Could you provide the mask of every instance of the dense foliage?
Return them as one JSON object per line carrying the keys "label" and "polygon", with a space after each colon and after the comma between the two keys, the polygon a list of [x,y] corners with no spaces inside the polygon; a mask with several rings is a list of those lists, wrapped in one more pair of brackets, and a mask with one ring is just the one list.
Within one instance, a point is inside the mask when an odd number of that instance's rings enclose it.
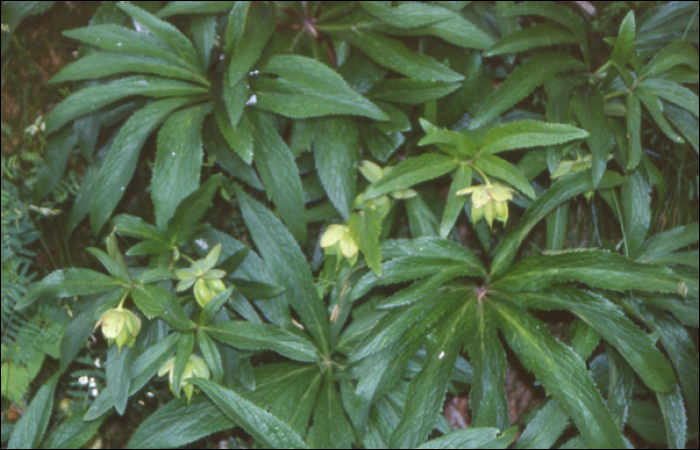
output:
{"label": "dense foliage", "polygon": [[[682,448],[698,436],[698,115],[698,6],[696,2],[646,2],[643,13],[615,4],[594,20],[571,2],[174,2],[103,2],[88,26],[63,32],[80,43],[79,58],[52,76],[52,83],[72,83],[71,91],[33,130],[46,137],[46,152],[29,188],[35,203],[61,189],[66,168],[80,167],[83,176],[65,225],[67,238],[85,221],[104,246],[87,248],[94,267],[63,267],[34,282],[27,275],[35,233],[19,188],[3,179],[2,396],[19,403],[47,355],[59,361],[13,429],[2,426],[8,448],[64,448],[85,445],[111,414],[124,415],[155,395],[165,402],[137,426],[129,448],[179,447],[229,429],[243,445],[282,448],[627,448],[640,441]],[[505,375],[515,364],[531,376],[527,382],[542,392],[542,403],[520,423],[511,422]],[[471,426],[454,431],[441,412],[447,394],[469,394]],[[3,2],[11,34],[35,2]],[[148,191],[136,205],[124,200],[132,190]],[[54,400],[68,402],[54,415]],[[73,393],[61,391],[68,377]]]}

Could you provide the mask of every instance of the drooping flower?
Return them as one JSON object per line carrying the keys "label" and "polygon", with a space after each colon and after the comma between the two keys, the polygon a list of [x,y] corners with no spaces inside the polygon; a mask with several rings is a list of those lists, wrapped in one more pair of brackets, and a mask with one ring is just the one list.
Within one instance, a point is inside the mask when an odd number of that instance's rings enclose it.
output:
{"label": "drooping flower", "polygon": [[119,306],[119,307],[108,310],[101,316],[95,326],[95,329],[100,326],[102,327],[102,333],[109,345],[116,343],[120,352],[124,345],[132,347],[141,328],[141,321],[136,314]]}
{"label": "drooping flower", "polygon": [[[412,189],[405,189],[401,190],[396,190],[391,192],[387,195],[383,195],[366,201],[364,193],[359,194],[354,202],[357,209],[362,209],[369,207],[377,211],[380,218],[384,218],[389,212],[392,203],[391,199],[399,200],[412,198],[418,195],[416,191]],[[368,160],[364,160],[359,168],[364,177],[372,184],[376,183],[392,170],[393,167],[382,168],[378,165]]]}
{"label": "drooping flower", "polygon": [[485,218],[490,228],[492,228],[494,219],[500,220],[505,224],[508,218],[508,201],[512,200],[514,190],[498,183],[494,183],[483,185],[475,186],[457,191],[455,195],[472,195],[472,208],[471,213],[473,224],[482,218]]}
{"label": "drooping flower", "polygon": [[[180,380],[180,388],[184,391],[189,403],[193,394],[195,386],[186,380],[190,378],[197,377],[209,379],[210,377],[210,371],[204,360],[200,357],[195,355],[190,355],[188,362],[187,362]],[[162,365],[158,372],[158,376],[162,377],[169,373],[169,383],[171,391],[174,395],[175,390],[173,386],[174,371],[175,361],[175,357],[172,357]]]}
{"label": "drooping flower", "polygon": [[218,294],[226,290],[226,286],[221,280],[226,274],[225,270],[214,269],[219,259],[221,252],[222,244],[217,244],[208,254],[204,259],[193,261],[190,268],[175,270],[176,275],[180,280],[176,288],[179,293],[189,288],[194,284],[194,293],[195,299],[199,305],[203,308]]}
{"label": "drooping flower", "polygon": [[344,225],[334,225],[336,224],[328,226],[328,227],[322,236],[320,244],[322,248],[326,249],[329,254],[337,253],[337,249],[342,253],[345,258],[350,259],[354,258],[357,254],[359,249],[357,245],[350,235],[349,227]]}

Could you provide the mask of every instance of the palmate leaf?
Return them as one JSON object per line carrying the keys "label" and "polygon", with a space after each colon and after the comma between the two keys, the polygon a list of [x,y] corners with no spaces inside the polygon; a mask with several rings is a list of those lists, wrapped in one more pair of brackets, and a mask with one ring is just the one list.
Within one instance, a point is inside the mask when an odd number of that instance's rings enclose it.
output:
{"label": "palmate leaf", "polygon": [[[590,190],[594,189],[589,171],[582,171],[565,177],[554,184],[530,206],[515,227],[501,240],[495,254],[491,268],[492,279],[496,280],[504,274],[515,258],[516,253],[522,242],[536,224],[561,203],[575,196]],[[622,183],[625,179],[616,173],[608,172],[602,177],[598,189],[614,187]]]}
{"label": "palmate leaf", "polygon": [[135,170],[140,149],[147,138],[160,124],[163,120],[175,110],[197,100],[189,97],[160,100],[152,103],[135,112],[120,129],[98,175],[90,200],[90,220],[93,233],[97,234],[107,220],[121,198]]}
{"label": "palmate leaf", "polygon": [[557,283],[570,282],[584,283],[597,288],[619,291],[635,290],[684,294],[685,288],[679,278],[669,270],[657,266],[637,263],[619,254],[593,249],[580,249],[556,254],[530,256],[519,261],[501,278],[490,285],[494,289],[509,292],[517,292],[543,290]]}
{"label": "palmate leaf", "polygon": [[209,380],[201,378],[189,378],[190,382],[200,387],[211,400],[232,420],[238,424],[254,437],[256,441],[269,448],[303,449],[307,448],[300,436],[288,425],[276,417],[243,398],[233,391],[224,388]]}
{"label": "palmate leaf", "polygon": [[553,396],[571,415],[576,425],[589,446],[593,448],[624,448],[620,431],[606,407],[584,362],[570,349],[548,334],[544,325],[524,310],[510,306],[502,302],[489,302],[489,306],[494,310],[498,318],[499,326],[509,345],[525,368],[534,373],[549,395]]}
{"label": "palmate leaf", "polygon": [[647,335],[643,332],[627,318],[617,306],[600,296],[574,288],[566,287],[559,287],[542,292],[510,294],[502,293],[498,295],[526,308],[543,309],[558,309],[570,311],[594,329],[619,351],[639,375],[649,388],[658,392],[670,392],[675,385],[675,376],[673,370],[668,361],[654,345]]}

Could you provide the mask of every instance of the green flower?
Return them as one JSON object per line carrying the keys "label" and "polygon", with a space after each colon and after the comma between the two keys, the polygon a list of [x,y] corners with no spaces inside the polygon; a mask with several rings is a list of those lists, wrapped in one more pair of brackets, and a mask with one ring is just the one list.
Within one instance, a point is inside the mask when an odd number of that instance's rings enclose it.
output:
{"label": "green flower", "polygon": [[115,342],[120,352],[124,344],[132,348],[136,338],[141,328],[141,321],[136,314],[128,310],[123,309],[121,306],[111,309],[102,314],[94,328],[101,326],[104,338],[108,340],[108,346]]}
{"label": "green flower", "polygon": [[179,293],[194,285],[194,295],[198,304],[203,308],[217,295],[227,288],[220,279],[227,275],[225,271],[218,269],[214,269],[220,257],[222,245],[218,243],[208,254],[204,259],[193,261],[191,267],[186,269],[180,269],[174,272],[180,280],[176,288]]}
{"label": "green flower", "polygon": [[[393,191],[388,194],[366,201],[364,194],[358,195],[355,200],[355,208],[362,209],[369,207],[376,210],[380,218],[384,218],[389,212],[392,202],[392,198],[396,200],[409,199],[418,195],[417,192],[411,189]],[[365,159],[360,166],[360,170],[364,177],[372,184],[376,183],[393,169],[393,167],[382,168],[376,164]]]}
{"label": "green flower", "polygon": [[351,236],[348,226],[342,225],[330,225],[326,230],[322,236],[320,244],[322,248],[326,249],[328,254],[337,254],[338,249],[342,253],[344,257],[350,260],[357,257],[359,248]]}
{"label": "green flower", "polygon": [[[206,378],[206,379],[210,378],[210,372],[204,360],[200,357],[195,355],[191,355],[184,369],[180,382],[180,388],[184,391],[189,403],[194,392],[195,386],[186,380],[195,377]],[[175,357],[172,357],[162,365],[158,372],[158,376],[162,377],[169,373],[169,382],[171,391],[174,395],[175,390],[173,384]]]}
{"label": "green flower", "polygon": [[471,187],[457,191],[455,195],[472,195],[472,208],[471,215],[474,224],[484,216],[490,228],[492,228],[494,218],[501,221],[505,224],[508,218],[508,201],[512,200],[514,190],[498,183],[489,184]]}

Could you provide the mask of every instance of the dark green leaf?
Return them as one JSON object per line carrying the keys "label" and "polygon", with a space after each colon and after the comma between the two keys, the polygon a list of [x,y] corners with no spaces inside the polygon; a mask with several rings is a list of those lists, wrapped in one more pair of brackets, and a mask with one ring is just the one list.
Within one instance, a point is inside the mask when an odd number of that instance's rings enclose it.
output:
{"label": "dark green leaf", "polygon": [[112,345],[108,352],[108,357],[106,365],[106,377],[107,387],[114,402],[115,408],[120,415],[124,414],[129,396],[132,366],[135,357],[135,353],[132,348],[125,346],[119,351],[116,345]]}
{"label": "dark green leaf", "polygon": [[227,322],[210,324],[204,328],[210,336],[228,345],[245,350],[272,350],[292,359],[305,362],[315,362],[319,361],[318,351],[309,341],[289,332],[270,325],[260,324],[244,321],[231,321]]}
{"label": "dark green leaf", "polygon": [[58,372],[45,382],[34,396],[27,409],[16,424],[13,430],[6,448],[13,449],[35,449],[42,448],[40,444],[49,422],[51,415],[53,406],[54,394],[58,380],[62,372]]}
{"label": "dark green leaf", "polygon": [[187,14],[213,14],[228,10],[237,2],[231,1],[172,1],[156,12],[156,16],[161,17],[166,17],[174,15]]}
{"label": "dark green leaf", "polygon": [[93,233],[97,234],[107,220],[121,198],[135,170],[141,147],[151,132],[155,130],[162,121],[175,110],[193,101],[191,97],[167,99],[151,103],[133,114],[121,128],[118,133],[101,169],[91,195],[90,204],[91,215],[90,219]]}
{"label": "dark green leaf", "polygon": [[572,111],[576,116],[581,126],[588,134],[586,141],[591,152],[593,164],[592,169],[593,185],[597,186],[605,171],[607,164],[609,154],[613,147],[614,142],[612,134],[609,128],[604,109],[605,101],[601,92],[597,89],[589,87],[585,89],[578,90],[572,99],[571,104]]}
{"label": "dark green leaf", "polygon": [[377,120],[388,120],[389,118],[382,110],[351,88],[339,74],[320,62],[300,55],[278,55],[271,58],[259,71],[279,75],[278,79],[260,79],[256,81],[256,107],[294,118],[300,118],[339,114],[364,116]]}
{"label": "dark green leaf", "polygon": [[539,47],[551,46],[561,44],[568,44],[577,43],[577,38],[572,35],[566,28],[555,24],[547,23],[543,23],[536,26],[531,26],[520,30],[516,30],[500,39],[496,44],[484,52],[484,56],[491,56],[516,53]]}
{"label": "dark green leaf", "polygon": [[467,346],[471,362],[474,368],[474,377],[470,393],[470,407],[473,414],[472,419],[472,427],[494,427],[503,431],[509,424],[509,410],[505,388],[505,377],[507,366],[505,351],[499,339],[496,321],[493,312],[481,301],[472,303],[467,320],[468,326],[472,333]]}
{"label": "dark green leaf", "polygon": [[300,243],[305,242],[307,234],[306,226],[303,215],[305,211],[301,183],[297,167],[290,150],[275,129],[269,118],[262,113],[254,111],[251,117],[257,154],[257,167],[268,194],[276,205],[288,229]]}
{"label": "dark green leaf", "polygon": [[107,52],[95,51],[70,64],[51,77],[50,82],[55,83],[70,81],[88,80],[117,74],[132,73],[140,73],[158,75],[169,78],[179,79],[208,86],[208,80],[192,70],[177,64],[160,59],[137,54],[133,54],[121,52]]}
{"label": "dark green leaf", "polygon": [[173,245],[181,245],[187,242],[191,237],[194,231],[195,226],[202,218],[207,210],[211,205],[213,198],[219,188],[221,181],[221,175],[217,174],[212,176],[203,184],[197,189],[179,202],[172,216],[167,223],[168,234]]}
{"label": "dark green leaf", "polygon": [[350,219],[350,215],[353,209],[353,204],[356,194],[359,141],[358,131],[354,121],[346,118],[331,117],[317,120],[314,136],[314,150],[317,172],[330,200],[346,221]]}
{"label": "dark green leaf", "polygon": [[656,96],[649,93],[642,87],[639,87],[634,91],[661,130],[670,139],[678,143],[685,143],[682,137],[675,132],[666,119],[663,113],[664,106],[662,101]]}
{"label": "dark green leaf", "polygon": [[200,315],[199,322],[200,325],[205,325],[212,321],[224,304],[228,301],[232,294],[236,286],[230,286],[224,291],[219,293],[215,296],[204,306]]}
{"label": "dark green leaf", "polygon": [[639,170],[629,176],[628,181],[621,187],[621,196],[623,225],[626,231],[625,235],[628,253],[632,257],[638,256],[639,248],[643,245],[649,231],[652,219],[651,206],[650,188]]}
{"label": "dark green leaf", "polygon": [[660,79],[645,79],[639,85],[649,92],[662,98],[667,101],[675,104],[691,112],[697,119],[699,116],[700,104],[698,96],[691,90],[672,81]]}
{"label": "dark green leaf", "polygon": [[536,293],[499,294],[528,308],[545,309],[558,309],[570,311],[602,335],[611,345],[615,347],[633,368],[650,389],[659,392],[669,392],[675,384],[675,375],[671,366],[668,361],[647,335],[627,318],[617,306],[600,296],[577,289],[566,287],[560,287],[549,291]]}
{"label": "dark green leaf", "polygon": [[72,94],[56,106],[49,114],[46,119],[46,133],[50,134],[72,120],[87,113],[92,112],[108,104],[132,95],[141,95],[158,98],[163,97],[195,96],[209,93],[206,88],[182,81],[139,75],[134,75],[103,84],[87,87]]}
{"label": "dark green leaf", "polygon": [[414,53],[397,40],[369,31],[354,29],[341,34],[341,36],[369,57],[382,66],[395,71],[408,77],[420,80],[453,82],[461,81],[464,77],[448,68],[434,59],[426,55]]}
{"label": "dark green leaf", "polygon": [[485,136],[480,149],[482,153],[492,154],[522,148],[560,144],[573,140],[586,138],[589,134],[585,131],[569,125],[561,124],[552,124],[534,121],[519,121],[500,125],[490,130]]}
{"label": "dark green leaf", "polygon": [[227,417],[212,401],[203,396],[195,396],[188,405],[185,398],[178,401],[172,401],[160,408],[141,423],[132,436],[126,448],[131,449],[148,449],[177,448],[199,440],[214,433],[235,427],[236,423]]}
{"label": "dark green leaf", "polygon": [[195,326],[189,318],[172,293],[169,291],[154,285],[148,285],[141,288],[137,287],[130,292],[136,305],[147,318],[159,317],[165,320],[176,329],[181,330],[188,330]]}
{"label": "dark green leaf", "polygon": [[22,309],[30,305],[39,298],[66,297],[78,296],[103,293],[115,289],[121,284],[115,279],[94,271],[87,269],[64,269],[53,272],[31,288],[27,294],[18,301],[15,306],[16,311]]}
{"label": "dark green leaf", "polygon": [[545,403],[534,415],[528,423],[527,426],[515,444],[514,449],[534,449],[551,448],[568,426],[569,422],[569,414],[553,399],[548,399]]}
{"label": "dark green leaf", "polygon": [[447,9],[433,5],[422,3],[407,3],[401,4],[396,7],[386,6],[386,2],[376,1],[366,1],[358,4],[368,12],[383,22],[389,25],[400,28],[413,28],[427,25],[446,20],[452,17],[455,13]]}
{"label": "dark green leaf", "polygon": [[557,3],[547,2],[527,1],[515,5],[509,8],[505,11],[505,15],[509,17],[524,15],[535,15],[547,18],[567,27],[575,35],[582,46],[587,47],[586,42],[586,24],[582,18],[576,13],[574,9]]}
{"label": "dark green leaf", "polygon": [[611,60],[623,67],[625,66],[635,51],[634,45],[635,33],[635,19],[633,11],[629,11],[622,23],[619,30],[619,34],[615,44],[611,58]]}
{"label": "dark green leaf", "polygon": [[698,223],[694,223],[689,225],[672,229],[668,231],[656,234],[646,241],[640,250],[639,260],[645,262],[652,261],[656,258],[663,255],[698,242],[700,236]]}
{"label": "dark green leaf", "polygon": [[451,93],[459,88],[461,84],[447,82],[410,79],[390,79],[380,81],[373,86],[367,94],[371,98],[395,103],[416,104],[420,104],[441,98]]}
{"label": "dark green leaf", "polygon": [[150,224],[138,217],[125,214],[118,214],[112,221],[117,233],[127,236],[145,240],[150,239],[158,241],[165,241],[165,235],[154,226]]}
{"label": "dark green leaf", "polygon": [[122,282],[126,282],[129,276],[127,272],[114,260],[105,252],[97,248],[91,247],[85,249],[100,261],[100,262],[110,274],[114,278]]}
{"label": "dark green leaf", "polygon": [[52,136],[48,139],[46,151],[43,162],[39,168],[36,179],[36,183],[32,189],[32,198],[36,201],[40,200],[56,187],[63,177],[68,159],[77,142],[77,137],[73,130],[67,129],[60,133]]}
{"label": "dark green leaf", "polygon": [[657,397],[663,418],[666,431],[666,440],[669,449],[682,449],[686,448],[686,411],[681,391],[676,384],[674,391],[666,394],[661,393],[657,393]]}
{"label": "dark green leaf", "polygon": [[533,57],[521,66],[513,71],[500,87],[487,98],[474,119],[471,123],[469,128],[473,130],[484,126],[527,96],[536,88],[559,73],[582,69],[584,65],[568,53],[548,52]]}
{"label": "dark green leaf", "polygon": [[281,286],[265,283],[234,278],[228,278],[236,288],[246,299],[253,300],[262,300],[276,297],[282,294],[285,289]]}
{"label": "dark green leaf", "polygon": [[211,103],[194,106],[173,113],[165,122],[158,133],[158,150],[153,169],[153,176],[150,189],[155,211],[156,223],[159,228],[163,229],[174,214],[179,203],[198,188],[201,168],[202,154],[201,129],[204,117],[211,112]]}
{"label": "dark green leaf", "polygon": [[624,448],[622,436],[610,413],[606,408],[602,398],[582,360],[568,348],[547,333],[544,325],[524,310],[514,308],[502,303],[491,303],[499,318],[499,326],[509,344],[525,368],[535,373],[545,389],[570,413],[586,442],[593,448]]}
{"label": "dark green leaf", "polygon": [[[553,185],[530,206],[517,224],[501,241],[496,251],[491,268],[492,279],[496,279],[504,274],[513,261],[518,249],[525,238],[536,224],[561,203],[586,191],[594,189],[590,175],[586,170],[566,177],[557,182]],[[621,184],[624,179],[615,173],[609,172],[604,175],[599,185],[599,189],[612,187]]]}
{"label": "dark green leaf", "polygon": [[336,383],[326,380],[317,401],[313,417],[313,426],[309,431],[307,439],[308,445],[312,448],[341,449],[351,448],[351,444],[354,439],[352,425],[346,416],[336,387]]}
{"label": "dark green leaf", "polygon": [[627,122],[628,150],[627,158],[628,158],[627,170],[630,171],[635,169],[641,161],[643,149],[641,139],[641,104],[638,96],[631,94],[627,96],[627,114],[626,118]]}
{"label": "dark green leaf", "polygon": [[190,381],[200,387],[229,418],[237,423],[254,437],[256,441],[269,448],[305,449],[306,446],[299,435],[285,423],[276,417],[241,397],[233,391],[224,388],[209,380],[198,378],[191,378]]}
{"label": "dark green leaf", "polygon": [[517,428],[513,427],[501,433],[495,428],[477,428],[475,427],[456,431],[439,438],[434,439],[416,448],[419,449],[506,449],[515,439],[517,432]]}
{"label": "dark green leaf", "polygon": [[686,65],[697,72],[700,68],[700,59],[697,51],[693,45],[688,42],[681,40],[677,40],[665,47],[654,55],[654,56],[644,68],[643,74],[645,78],[649,78],[667,71],[679,65]]}
{"label": "dark green leaf", "polygon": [[454,170],[459,166],[459,162],[451,157],[442,155],[426,153],[425,154],[407,159],[401,162],[380,180],[374,184],[366,191],[365,196],[368,199],[377,197],[389,193],[393,191],[406,189],[416,184],[439,177]]}
{"label": "dark green leaf", "polygon": [[[247,77],[251,69],[260,57],[267,42],[275,30],[275,7],[264,3],[259,3],[251,7],[248,17],[242,16],[235,16],[236,20],[231,20],[234,16],[230,18],[225,51],[230,60],[228,71],[229,78],[224,81],[230,86],[234,86]],[[248,5],[245,5],[243,14],[249,10]],[[231,39],[232,35],[236,35],[236,39]]]}
{"label": "dark green leaf", "polygon": [[535,291],[545,289],[557,283],[570,282],[584,283],[597,288],[621,291],[628,290],[636,290],[675,293],[683,293],[684,289],[679,277],[675,276],[670,270],[651,265],[638,263],[618,254],[594,249],[579,249],[550,255],[535,255],[522,259],[511,268],[505,276],[491,284],[492,288],[509,292]]}
{"label": "dark green leaf", "polygon": [[102,424],[103,419],[87,422],[83,420],[84,413],[78,413],[66,418],[47,438],[42,444],[42,448],[49,449],[63,449],[80,448],[87,444],[96,434]]}

